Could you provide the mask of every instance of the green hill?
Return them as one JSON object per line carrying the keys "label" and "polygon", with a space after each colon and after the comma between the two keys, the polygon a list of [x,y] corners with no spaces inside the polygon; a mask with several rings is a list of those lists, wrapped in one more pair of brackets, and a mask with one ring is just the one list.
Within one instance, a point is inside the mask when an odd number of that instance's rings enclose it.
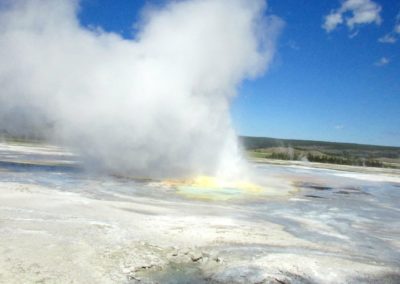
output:
{"label": "green hill", "polygon": [[303,160],[315,162],[350,165],[365,166],[381,167],[400,168],[400,147],[369,145],[349,143],[344,143],[302,140],[281,139],[262,137],[252,137],[242,136],[240,139],[243,146],[249,153],[253,157],[270,159],[293,160]]}

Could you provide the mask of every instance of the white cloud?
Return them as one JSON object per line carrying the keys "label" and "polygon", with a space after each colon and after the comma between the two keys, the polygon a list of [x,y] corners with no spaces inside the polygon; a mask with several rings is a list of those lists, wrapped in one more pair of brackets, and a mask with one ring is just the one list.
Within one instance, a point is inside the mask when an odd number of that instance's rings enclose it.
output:
{"label": "white cloud", "polygon": [[357,36],[359,33],[359,31],[357,30],[355,31],[350,34],[349,33],[349,38],[353,38]]}
{"label": "white cloud", "polygon": [[375,65],[380,67],[383,66],[384,66],[390,63],[390,59],[389,59],[386,57],[381,57],[376,63],[375,61]]}
{"label": "white cloud", "polygon": [[400,33],[400,11],[399,11],[396,17],[395,31],[398,33]]}
{"label": "white cloud", "polygon": [[336,130],[340,130],[344,129],[344,125],[340,124],[339,125],[335,125],[335,127],[334,127]]}
{"label": "white cloud", "polygon": [[290,40],[287,42],[287,46],[292,49],[295,50],[299,50],[300,48],[296,41],[292,40]]}
{"label": "white cloud", "polygon": [[382,9],[380,5],[371,0],[345,0],[339,8],[331,11],[324,19],[324,23],[322,27],[328,32],[330,32],[337,28],[338,25],[345,24],[350,30],[354,29],[357,25],[370,24],[374,23],[378,25],[380,24],[382,20],[380,16],[380,13]]}
{"label": "white cloud", "polygon": [[324,29],[329,32],[335,29],[337,25],[342,24],[343,22],[343,18],[341,13],[331,13],[325,17],[325,22],[323,26]]}
{"label": "white cloud", "polygon": [[395,36],[391,33],[390,33],[378,39],[379,42],[384,43],[388,43],[392,44],[396,42],[397,40],[396,36]]}
{"label": "white cloud", "polygon": [[382,43],[387,43],[392,44],[396,42],[397,41],[400,34],[400,13],[398,13],[395,20],[395,24],[392,31],[388,33],[382,37],[377,40]]}

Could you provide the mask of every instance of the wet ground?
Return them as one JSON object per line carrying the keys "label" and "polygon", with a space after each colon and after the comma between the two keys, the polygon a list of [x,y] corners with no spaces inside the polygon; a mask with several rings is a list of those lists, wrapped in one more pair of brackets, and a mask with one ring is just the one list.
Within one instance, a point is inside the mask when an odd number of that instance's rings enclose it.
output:
{"label": "wet ground", "polygon": [[161,181],[140,180],[87,172],[80,165],[78,157],[51,145],[4,144],[0,145],[0,283],[400,283],[400,172],[392,170],[354,168],[348,167],[328,169],[319,164],[300,163],[276,164],[255,163],[251,165],[263,190],[254,194],[238,191],[223,190],[218,192],[218,198],[204,198],[204,193],[198,196],[184,189],[166,185]]}

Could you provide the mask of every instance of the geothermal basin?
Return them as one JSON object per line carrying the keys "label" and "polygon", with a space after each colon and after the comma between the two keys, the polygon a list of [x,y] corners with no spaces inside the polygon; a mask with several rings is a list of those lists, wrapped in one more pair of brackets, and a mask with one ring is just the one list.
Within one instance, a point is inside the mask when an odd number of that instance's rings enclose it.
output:
{"label": "geothermal basin", "polygon": [[79,157],[60,148],[48,145],[0,143],[0,283],[400,283],[400,172],[396,170],[334,166],[300,162],[266,163],[254,160],[251,165],[258,178],[259,188],[247,184],[236,187],[218,188],[213,178],[201,177],[194,182],[184,182],[135,179],[87,172],[81,167]]}

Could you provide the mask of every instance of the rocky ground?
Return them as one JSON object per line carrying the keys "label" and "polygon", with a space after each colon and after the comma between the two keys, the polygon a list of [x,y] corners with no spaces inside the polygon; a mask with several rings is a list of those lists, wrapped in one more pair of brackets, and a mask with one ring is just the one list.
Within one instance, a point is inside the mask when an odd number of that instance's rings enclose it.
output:
{"label": "rocky ground", "polygon": [[[159,183],[106,176],[83,171],[76,162],[78,158],[55,147],[42,145],[35,146],[0,144],[0,283],[400,283],[400,173],[395,171],[358,171],[314,168],[310,164],[278,165],[253,164],[266,192],[257,196],[235,195],[225,200],[199,199],[183,195],[173,188],[163,186]],[[286,194],[273,194],[282,190]]]}

